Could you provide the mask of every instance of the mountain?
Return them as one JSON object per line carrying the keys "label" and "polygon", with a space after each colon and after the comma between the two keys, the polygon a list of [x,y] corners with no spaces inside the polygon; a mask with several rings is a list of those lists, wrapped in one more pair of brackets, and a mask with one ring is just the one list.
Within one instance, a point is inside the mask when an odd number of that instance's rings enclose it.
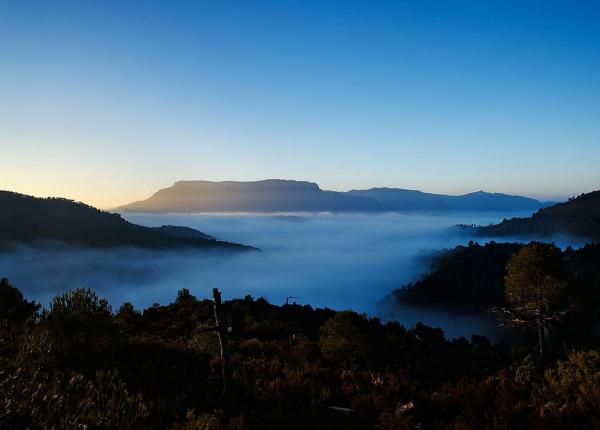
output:
{"label": "mountain", "polygon": [[147,200],[136,202],[119,207],[120,211],[155,212],[181,212],[185,213],[202,212],[225,213],[242,212],[271,213],[276,212],[378,212],[390,210],[385,205],[370,199],[337,192],[321,190],[317,184],[309,182],[273,179],[253,182],[244,182],[178,181],[173,186],[158,191]]}
{"label": "mountain", "polygon": [[499,211],[535,210],[548,205],[531,198],[497,193],[489,193],[482,191],[456,196],[420,192],[422,191],[393,188],[372,188],[365,190],[350,190],[348,194],[372,199],[396,210],[405,211]]}
{"label": "mountain", "polygon": [[514,218],[505,220],[499,224],[474,228],[477,234],[484,236],[517,236],[521,235],[545,237],[560,234],[567,234],[600,241],[600,191],[595,191],[570,199],[566,202],[545,208],[539,210],[530,217],[524,218]]}
{"label": "mountain", "polygon": [[48,240],[99,247],[129,246],[158,249],[189,247],[211,249],[223,248],[242,250],[253,248],[233,243],[218,241],[196,230],[185,227],[169,226],[150,228],[130,223],[117,214],[105,212],[84,204],[61,198],[38,198],[6,191],[0,191],[0,243],[44,241]]}
{"label": "mountain", "polygon": [[173,186],[158,191],[148,199],[124,205],[117,209],[121,211],[144,212],[181,212],[185,213],[202,212],[255,212],[262,213],[285,212],[374,212],[397,211],[455,211],[484,210],[495,211],[536,210],[546,205],[530,198],[493,193],[477,192],[460,196],[454,196],[425,193],[418,191],[387,188],[375,188],[367,190],[352,190],[348,192],[323,191],[316,183],[302,181],[280,180],[273,179],[253,182],[242,182],[178,181]]}

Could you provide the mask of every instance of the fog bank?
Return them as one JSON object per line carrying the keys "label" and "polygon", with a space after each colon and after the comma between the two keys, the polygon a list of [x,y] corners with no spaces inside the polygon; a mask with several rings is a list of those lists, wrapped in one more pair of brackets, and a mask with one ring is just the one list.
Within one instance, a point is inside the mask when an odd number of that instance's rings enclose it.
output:
{"label": "fog bank", "polygon": [[40,248],[22,247],[0,254],[0,276],[6,276],[29,297],[48,305],[52,297],[69,289],[88,286],[110,301],[114,308],[127,301],[139,309],[157,302],[163,304],[173,301],[178,289],[187,288],[199,298],[209,297],[212,287],[222,289],[225,298],[242,297],[249,294],[255,297],[263,296],[274,304],[284,304],[287,296],[294,296],[297,303],[337,309],[351,309],[387,319],[396,319],[409,326],[420,320],[428,324],[445,328],[449,336],[478,332],[488,333],[492,324],[478,319],[389,305],[380,306],[379,302],[394,289],[414,280],[427,269],[428,256],[433,251],[466,243],[470,238],[449,227],[461,223],[486,223],[500,221],[506,214],[405,215],[391,213],[376,215],[333,215],[329,214],[284,216],[234,215],[183,215],[123,214],[133,222],[149,226],[168,224],[190,226],[217,238],[260,247],[264,252],[222,254],[191,250],[179,251],[152,251],[128,248],[105,250],[84,249],[62,246]]}

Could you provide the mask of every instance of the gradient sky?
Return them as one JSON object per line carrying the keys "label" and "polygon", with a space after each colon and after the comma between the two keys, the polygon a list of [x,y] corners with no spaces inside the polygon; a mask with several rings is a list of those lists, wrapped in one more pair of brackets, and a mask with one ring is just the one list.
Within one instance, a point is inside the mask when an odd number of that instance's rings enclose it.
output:
{"label": "gradient sky", "polygon": [[271,1],[210,2],[164,1],[0,1],[0,188],[38,195],[61,195],[106,208],[143,198],[179,179],[238,180],[277,178],[312,180],[324,188],[341,190],[375,186],[392,186],[456,194],[481,189],[547,198],[561,198],[600,187],[600,1],[392,1]]}

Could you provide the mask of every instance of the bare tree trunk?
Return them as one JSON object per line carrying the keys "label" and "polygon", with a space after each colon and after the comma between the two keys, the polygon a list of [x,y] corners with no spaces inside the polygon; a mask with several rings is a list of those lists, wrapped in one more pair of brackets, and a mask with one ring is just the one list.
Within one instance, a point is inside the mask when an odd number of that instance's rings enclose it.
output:
{"label": "bare tree trunk", "polygon": [[542,318],[538,318],[537,321],[537,328],[538,336],[539,350],[540,358],[542,362],[545,361],[545,326],[544,322]]}
{"label": "bare tree trunk", "polygon": [[219,341],[220,349],[220,353],[222,368],[222,375],[223,393],[226,393],[227,383],[227,360],[226,335],[222,320],[221,299],[221,292],[217,288],[213,288],[214,310],[214,314],[217,333]]}

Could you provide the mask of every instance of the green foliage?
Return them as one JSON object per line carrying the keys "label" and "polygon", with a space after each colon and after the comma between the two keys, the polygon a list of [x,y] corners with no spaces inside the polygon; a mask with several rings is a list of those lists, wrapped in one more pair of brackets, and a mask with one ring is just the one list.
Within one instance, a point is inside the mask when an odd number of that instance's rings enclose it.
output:
{"label": "green foliage", "polygon": [[504,292],[504,279],[506,272],[506,264],[511,255],[520,249],[521,245],[516,243],[499,243],[491,242],[483,246],[472,242],[467,246],[459,246],[449,251],[441,252],[432,259],[430,272],[414,283],[394,291],[393,298],[409,304],[444,307],[454,311],[463,310],[468,312],[487,311],[490,307],[503,305],[505,301]]}
{"label": "green foliage", "polygon": [[186,422],[181,425],[176,425],[172,427],[172,430],[217,430],[221,428],[220,422],[218,418],[213,414],[204,414],[196,415],[195,410],[188,410],[186,416]]}
{"label": "green foliage", "polygon": [[506,296],[509,303],[523,313],[528,315],[541,316],[547,315],[561,303],[567,287],[565,264],[560,249],[553,245],[537,242],[533,242],[522,248],[509,259],[507,266],[507,272],[505,280],[506,288]]}
{"label": "green foliage", "polygon": [[23,329],[6,341],[5,358],[0,361],[0,428],[121,428],[229,430],[256,429],[401,429],[564,428],[574,423],[581,428],[597,428],[598,352],[588,352],[563,358],[547,370],[530,357],[523,359],[520,344],[513,352],[504,344],[494,345],[482,336],[448,341],[441,330],[420,324],[409,330],[396,323],[384,324],[351,311],[339,312],[296,305],[275,306],[262,299],[247,298],[222,303],[226,322],[232,329],[228,336],[230,379],[226,396],[221,391],[219,352],[214,346],[214,319],[212,301],[197,299],[183,289],[172,304],[152,306],[139,312],[127,303],[114,315],[108,303],[89,290],[74,290],[54,299],[50,308],[39,318],[28,319]]}
{"label": "green foliage", "polygon": [[527,328],[528,323],[535,322],[537,332],[539,353],[542,360],[546,359],[546,346],[550,321],[557,321],[560,316],[557,310],[565,310],[568,306],[564,298],[568,286],[566,266],[560,249],[553,245],[537,242],[532,242],[522,248],[510,258],[507,264],[507,273],[505,279],[506,286],[505,290],[510,309],[506,309],[499,313],[501,324]]}
{"label": "green foliage", "polygon": [[12,372],[0,372],[0,428],[45,428],[76,429],[86,428],[93,429],[144,429],[147,424],[148,408],[140,395],[130,393],[116,372],[98,371],[90,380],[78,373],[57,373],[52,376],[39,372],[29,373],[19,367]]}
{"label": "green foliage", "polygon": [[[479,312],[483,313],[494,307],[506,307],[508,303],[505,294],[506,267],[510,258],[526,245],[515,243],[500,243],[490,242],[484,245],[471,242],[468,246],[458,246],[451,250],[442,252],[433,257],[430,271],[418,281],[395,291],[392,298],[404,303],[425,306],[438,306],[454,311]],[[600,244],[589,244],[579,249],[568,248],[562,252],[562,260],[549,272],[563,282],[567,277],[569,282],[568,297],[570,307],[576,307],[590,313],[600,308],[600,272]],[[583,327],[592,327],[591,321],[587,323],[576,322],[580,332]],[[571,332],[569,337],[580,336],[575,332]],[[590,338],[591,333],[586,333],[584,337]]]}
{"label": "green foliage", "polygon": [[189,290],[184,288],[178,291],[177,294],[175,302],[177,304],[182,304],[188,302],[193,302],[197,300],[190,292]]}
{"label": "green foliage", "polygon": [[337,361],[348,364],[362,363],[371,358],[373,351],[372,337],[369,336],[370,329],[369,324],[365,316],[349,311],[342,311],[326,321],[320,330],[320,335],[319,344],[325,357],[333,361]]}
{"label": "green foliage", "polygon": [[9,283],[8,279],[2,278],[0,281],[0,325],[5,327],[18,325],[23,323],[35,315],[40,306],[34,302],[30,302],[24,299],[22,293],[16,288]]}
{"label": "green foliage", "polygon": [[518,383],[526,385],[530,387],[535,387],[542,382],[543,374],[543,369],[539,361],[534,358],[530,353],[525,358],[517,367],[515,371],[515,379]]}
{"label": "green foliage", "polygon": [[600,351],[575,351],[569,354],[567,360],[560,361],[552,368],[545,372],[545,384],[537,400],[540,408],[540,414],[547,422],[555,424],[555,428],[568,426],[572,428],[600,428]]}
{"label": "green foliage", "polygon": [[156,229],[133,224],[122,218],[119,214],[105,212],[79,202],[61,198],[39,198],[0,190],[0,245],[12,242],[27,242],[49,240],[100,247],[133,246],[158,249],[190,247],[203,248],[225,248],[241,250],[248,250],[253,248],[227,242],[218,241],[199,232],[180,227],[168,226]]}
{"label": "green foliage", "polygon": [[122,325],[126,330],[135,324],[135,323],[141,316],[140,312],[136,311],[132,304],[128,302],[123,303],[117,312],[116,317],[116,321]]}
{"label": "green foliage", "polygon": [[60,358],[70,368],[78,368],[85,367],[89,363],[104,359],[109,359],[111,352],[119,343],[117,326],[113,317],[111,307],[105,299],[100,299],[91,289],[75,289],[53,299],[49,310],[43,313],[40,327],[47,330],[52,343],[52,354]]}
{"label": "green foliage", "polygon": [[18,289],[11,285],[7,279],[4,278],[0,280],[0,363],[5,360],[16,354],[19,348],[20,339],[27,327],[33,323],[40,306],[34,302],[25,300],[22,294]]}
{"label": "green foliage", "polygon": [[501,236],[536,235],[544,237],[560,234],[569,234],[581,237],[585,237],[596,241],[600,241],[600,191],[594,191],[568,200],[569,201],[539,210],[529,218],[514,218],[506,220],[499,224],[477,228],[476,232],[484,236],[496,237]]}

